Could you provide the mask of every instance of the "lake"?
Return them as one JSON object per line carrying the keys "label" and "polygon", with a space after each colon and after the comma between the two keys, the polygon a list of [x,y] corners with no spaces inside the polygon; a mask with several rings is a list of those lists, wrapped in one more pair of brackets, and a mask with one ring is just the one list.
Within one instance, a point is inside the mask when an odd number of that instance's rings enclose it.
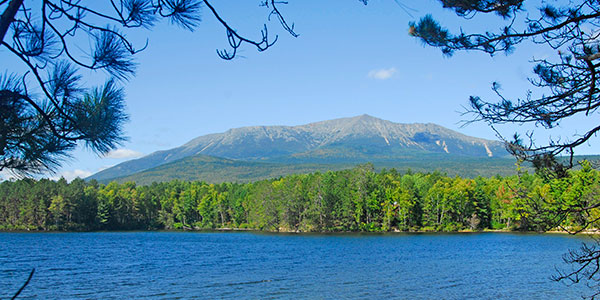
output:
{"label": "lake", "polygon": [[95,233],[0,233],[0,299],[10,298],[25,280],[33,267],[37,270],[31,282],[18,299],[326,299],[577,299],[591,292],[584,284],[571,286],[549,280],[557,267],[563,266],[561,257],[570,248],[578,248],[585,239],[561,234],[519,234],[497,233],[457,234],[346,234],[328,235],[294,234],[268,234],[245,232],[99,232]]}

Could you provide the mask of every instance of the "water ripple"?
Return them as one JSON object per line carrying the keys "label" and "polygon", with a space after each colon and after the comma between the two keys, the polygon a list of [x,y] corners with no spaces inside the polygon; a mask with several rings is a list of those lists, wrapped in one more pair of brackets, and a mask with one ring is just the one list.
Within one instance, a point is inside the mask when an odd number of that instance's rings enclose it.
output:
{"label": "water ripple", "polygon": [[430,235],[285,235],[238,233],[192,233],[136,232],[128,233],[0,234],[0,299],[6,298],[21,285],[33,267],[37,269],[35,277],[19,299],[303,299],[573,299],[590,292],[583,286],[568,287],[548,280],[567,249],[578,247],[582,240],[575,237],[555,235],[480,234]]}

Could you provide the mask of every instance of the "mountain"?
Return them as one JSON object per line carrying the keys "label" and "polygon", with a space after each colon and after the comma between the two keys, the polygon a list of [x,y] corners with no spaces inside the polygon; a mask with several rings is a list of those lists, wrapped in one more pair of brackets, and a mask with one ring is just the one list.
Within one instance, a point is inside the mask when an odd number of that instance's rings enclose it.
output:
{"label": "mountain", "polygon": [[[288,169],[298,169],[288,165],[313,165],[318,164],[339,165],[351,165],[363,162],[377,162],[381,164],[403,161],[422,161],[427,157],[439,162],[450,159],[469,158],[507,157],[508,153],[501,142],[470,137],[435,124],[404,124],[392,122],[365,115],[355,117],[337,119],[296,126],[254,126],[231,129],[223,133],[211,134],[198,137],[177,148],[156,152],[141,158],[125,162],[95,174],[88,178],[104,181],[115,178],[120,178],[140,172],[152,169],[157,172],[154,168],[196,156],[196,162],[202,161],[211,165],[220,159],[232,165],[245,163],[271,163],[259,167],[275,168],[273,164],[286,165]],[[251,164],[244,167],[258,167],[258,164]]]}

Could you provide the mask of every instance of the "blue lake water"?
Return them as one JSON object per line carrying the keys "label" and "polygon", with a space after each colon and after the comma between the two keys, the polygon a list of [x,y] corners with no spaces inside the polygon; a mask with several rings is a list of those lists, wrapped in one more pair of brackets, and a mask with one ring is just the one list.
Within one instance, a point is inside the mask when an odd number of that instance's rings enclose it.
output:
{"label": "blue lake water", "polygon": [[557,267],[563,266],[561,257],[570,248],[578,248],[585,238],[556,234],[518,234],[496,233],[464,234],[350,234],[334,235],[266,234],[242,232],[221,233],[133,232],[103,233],[0,233],[0,299],[9,299],[25,280],[33,267],[37,270],[31,282],[18,299],[345,299],[577,299],[591,292],[584,284],[570,286],[549,280]]}

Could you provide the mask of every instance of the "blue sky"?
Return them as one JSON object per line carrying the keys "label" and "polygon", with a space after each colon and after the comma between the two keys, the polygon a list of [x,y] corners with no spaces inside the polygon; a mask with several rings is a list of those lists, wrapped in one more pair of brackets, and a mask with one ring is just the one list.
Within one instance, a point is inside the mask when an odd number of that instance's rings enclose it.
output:
{"label": "blue sky", "polygon": [[[366,114],[399,123],[436,123],[471,136],[495,139],[494,132],[484,124],[472,124],[462,128],[461,122],[470,117],[460,115],[470,95],[478,95],[485,99],[495,100],[490,87],[492,82],[499,81],[508,96],[523,96],[529,86],[527,80],[532,68],[531,59],[556,56],[553,50],[525,43],[509,56],[499,54],[493,57],[479,52],[457,53],[450,58],[444,57],[438,49],[428,47],[408,35],[408,23],[429,13],[449,28],[470,31],[494,30],[503,24],[499,18],[486,16],[465,20],[442,8],[438,1],[428,0],[403,2],[411,8],[410,14],[393,0],[371,0],[366,7],[359,1],[325,1],[311,0],[293,1],[279,7],[289,23],[293,22],[299,37],[295,38],[283,31],[276,20],[267,21],[268,9],[258,6],[259,1],[223,1],[212,1],[224,18],[243,35],[258,38],[264,21],[269,27],[269,33],[280,37],[272,48],[260,53],[248,45],[242,47],[238,58],[228,62],[219,58],[214,50],[227,47],[225,31],[206,8],[203,12],[203,21],[193,33],[165,23],[159,24],[150,31],[140,30],[129,32],[128,36],[142,46],[147,37],[149,43],[148,48],[136,56],[139,65],[135,76],[123,84],[127,95],[127,111],[131,117],[125,128],[129,139],[122,148],[106,157],[100,157],[83,148],[75,150],[73,159],[67,160],[57,174],[47,176],[83,177],[131,158],[179,146],[197,136],[224,131],[230,128],[257,125],[295,125],[324,120]],[[589,118],[566,122],[550,135],[569,137],[592,126]],[[578,154],[600,153],[599,142],[593,141],[590,145],[580,148]],[[524,132],[534,127],[503,126],[500,131],[509,136],[515,131]],[[17,68],[14,58],[5,52],[0,52],[0,63]],[[549,133],[539,128],[537,139],[541,144],[547,140]],[[83,71],[82,75],[98,78],[98,74]]]}

